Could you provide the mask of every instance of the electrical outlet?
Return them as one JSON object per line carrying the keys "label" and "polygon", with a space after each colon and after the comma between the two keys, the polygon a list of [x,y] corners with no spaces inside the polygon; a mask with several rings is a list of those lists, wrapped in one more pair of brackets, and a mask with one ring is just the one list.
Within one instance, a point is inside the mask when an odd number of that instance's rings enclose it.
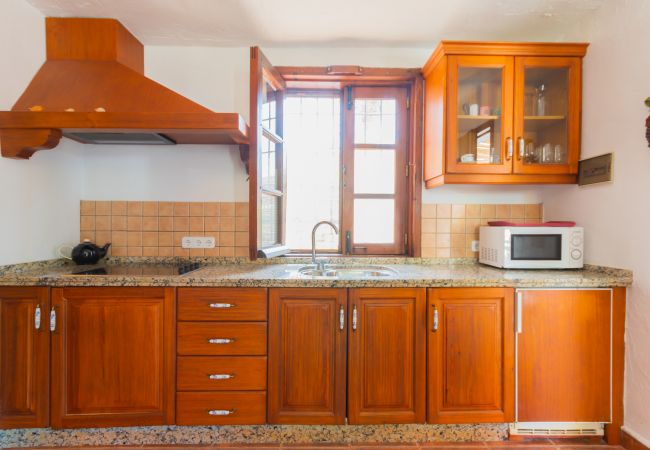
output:
{"label": "electrical outlet", "polygon": [[474,252],[479,252],[479,241],[477,240],[473,240],[471,243],[471,250]]}
{"label": "electrical outlet", "polygon": [[211,248],[215,248],[215,239],[213,236],[197,237],[192,237],[184,236],[182,239],[182,248],[190,249]]}

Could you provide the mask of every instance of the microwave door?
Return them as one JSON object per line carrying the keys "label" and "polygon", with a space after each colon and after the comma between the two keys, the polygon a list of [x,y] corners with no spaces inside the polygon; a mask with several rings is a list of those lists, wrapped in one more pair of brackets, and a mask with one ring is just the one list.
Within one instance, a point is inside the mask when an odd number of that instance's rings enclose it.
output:
{"label": "microwave door", "polygon": [[511,234],[511,250],[510,259],[513,261],[562,261],[562,234]]}

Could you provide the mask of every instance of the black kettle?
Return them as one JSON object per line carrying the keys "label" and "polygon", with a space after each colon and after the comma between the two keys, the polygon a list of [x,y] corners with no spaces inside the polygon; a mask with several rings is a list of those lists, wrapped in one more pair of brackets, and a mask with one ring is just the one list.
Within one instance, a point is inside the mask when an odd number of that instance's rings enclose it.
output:
{"label": "black kettle", "polygon": [[81,243],[72,248],[70,257],[64,255],[61,251],[63,247],[59,248],[59,255],[67,259],[72,259],[77,265],[85,265],[96,264],[101,259],[106,256],[111,243],[107,243],[101,248],[87,239]]}

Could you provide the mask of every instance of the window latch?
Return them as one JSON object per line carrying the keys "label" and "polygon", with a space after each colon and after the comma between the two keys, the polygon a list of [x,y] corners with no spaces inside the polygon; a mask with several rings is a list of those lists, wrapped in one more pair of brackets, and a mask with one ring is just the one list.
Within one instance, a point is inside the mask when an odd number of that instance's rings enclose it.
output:
{"label": "window latch", "polygon": [[345,238],[345,244],[346,254],[351,254],[351,241],[350,232],[348,231],[346,231]]}
{"label": "window latch", "polygon": [[353,103],[352,102],[352,86],[348,86],[347,89],[347,108],[348,110],[352,110]]}

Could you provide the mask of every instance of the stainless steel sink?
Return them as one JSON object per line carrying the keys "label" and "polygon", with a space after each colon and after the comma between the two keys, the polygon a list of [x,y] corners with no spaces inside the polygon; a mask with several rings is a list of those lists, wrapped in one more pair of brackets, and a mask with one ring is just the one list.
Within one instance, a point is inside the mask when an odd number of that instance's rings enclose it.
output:
{"label": "stainless steel sink", "polygon": [[303,276],[308,277],[346,278],[373,278],[388,277],[397,275],[397,271],[389,267],[369,265],[367,266],[354,266],[326,265],[323,270],[313,265],[298,268],[298,273]]}

